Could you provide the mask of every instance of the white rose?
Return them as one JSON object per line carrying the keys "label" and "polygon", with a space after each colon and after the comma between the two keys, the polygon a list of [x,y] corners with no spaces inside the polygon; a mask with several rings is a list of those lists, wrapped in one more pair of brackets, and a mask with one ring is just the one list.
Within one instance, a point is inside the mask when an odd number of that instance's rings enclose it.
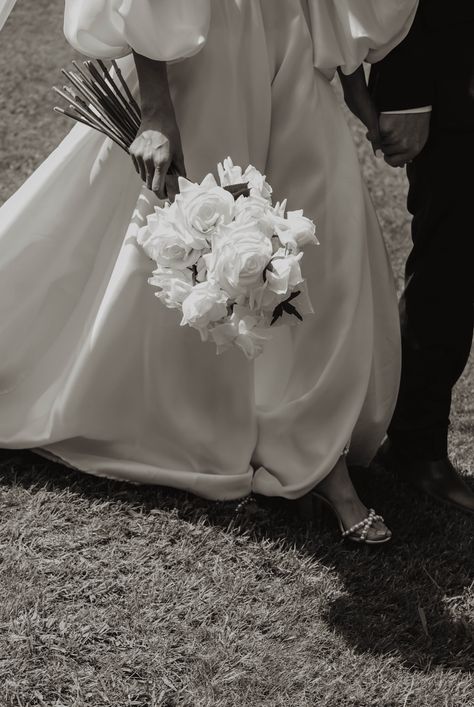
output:
{"label": "white rose", "polygon": [[267,280],[261,287],[252,291],[249,300],[249,307],[253,310],[262,310],[265,312],[273,313],[274,309],[283,301],[287,298],[288,295],[286,291],[285,292],[277,293],[270,289]]}
{"label": "white rose", "polygon": [[271,201],[272,192],[272,188],[266,181],[265,175],[262,175],[256,168],[249,164],[243,175],[243,181],[247,182],[251,196],[260,196],[264,198],[268,201]]}
{"label": "white rose", "polygon": [[265,342],[271,337],[267,329],[263,324],[263,319],[251,314],[245,308],[235,307],[232,315],[228,321],[212,328],[210,332],[212,338],[217,346],[217,352],[220,353],[228,348],[233,344],[242,350],[246,357],[250,360],[255,358],[262,353]]}
{"label": "white rose", "polygon": [[218,185],[213,175],[209,173],[201,184],[194,184],[181,177],[179,179],[180,192],[175,199],[175,203],[185,221],[187,228],[209,238],[221,225],[230,223],[234,215],[234,198],[229,192]]}
{"label": "white rose", "polygon": [[267,200],[260,196],[259,195],[246,197],[244,196],[240,196],[235,203],[235,221],[240,224],[252,222],[260,223],[260,220],[263,220],[269,207]]}
{"label": "white rose", "polygon": [[311,220],[303,216],[303,210],[288,212],[286,218],[273,214],[273,223],[275,231],[282,245],[286,246],[296,251],[309,244],[317,245],[318,241],[315,235],[315,225]]}
{"label": "white rose", "polygon": [[172,234],[178,244],[179,243],[188,254],[193,250],[209,250],[209,243],[203,234],[199,234],[188,227],[175,202],[171,205],[167,203],[162,207],[157,207],[154,212],[147,217],[147,225],[138,230],[137,238],[137,242],[142,246],[149,257],[156,260],[157,245],[163,235]]}
{"label": "white rose", "polygon": [[164,214],[165,209],[162,210],[157,208],[153,213],[148,216],[146,225],[138,229],[136,237],[137,242],[143,249],[147,256],[153,260],[155,260],[156,250],[160,227],[161,226],[163,230],[168,229],[168,221]]}
{"label": "white rose", "polygon": [[209,330],[210,337],[217,347],[217,354],[220,354],[231,347],[238,333],[238,329],[234,323],[230,321],[226,321],[215,325],[211,328]]}
{"label": "white rose", "polygon": [[234,166],[232,159],[228,156],[223,162],[218,164],[217,168],[221,186],[224,187],[244,183],[241,166]]}
{"label": "white rose", "polygon": [[209,249],[209,241],[206,235],[195,229],[190,226],[187,220],[186,215],[180,207],[179,201],[175,200],[166,211],[164,215],[170,225],[171,229],[179,234],[180,241],[184,243],[189,249],[205,251]]}
{"label": "white rose", "polygon": [[299,248],[302,248],[307,245],[318,245],[319,242],[315,234],[316,228],[314,222],[303,215],[303,210],[299,210],[297,211],[291,211],[287,212],[287,220],[296,242]]}
{"label": "white rose", "polygon": [[208,281],[196,284],[190,293],[185,299],[182,304],[183,317],[181,322],[181,326],[188,325],[199,330],[203,339],[207,338],[207,334],[206,330],[212,322],[218,321],[227,315],[227,295],[214,283]]}
{"label": "white rose", "polygon": [[272,225],[273,229],[273,233],[277,236],[276,242],[278,245],[278,249],[282,245],[294,252],[299,250],[294,233],[287,219],[283,216],[272,212],[268,217],[268,218]]}
{"label": "white rose", "polygon": [[[282,204],[278,203],[274,206],[269,205],[259,220],[259,224],[269,237],[277,236],[277,229],[288,227],[284,218],[284,209],[286,201]],[[282,243],[276,237],[275,239],[278,243],[278,249]]]}
{"label": "white rose", "polygon": [[216,280],[222,288],[233,297],[248,295],[251,289],[260,286],[263,281],[263,272],[271,258],[273,252],[271,240],[260,230],[256,224],[249,223],[225,228],[213,242],[213,251],[204,257],[208,270],[208,276]]}
{"label": "white rose", "polygon": [[290,294],[303,280],[300,265],[300,261],[303,256],[303,252],[297,255],[291,254],[285,254],[284,249],[280,249],[272,259],[270,268],[266,272],[266,281],[270,290],[280,295]]}
{"label": "white rose", "polygon": [[254,359],[263,352],[265,342],[272,337],[269,333],[262,325],[261,320],[257,317],[251,315],[240,313],[238,309],[233,315],[237,320],[236,324],[238,332],[233,344],[240,348],[248,359]]}
{"label": "white rose", "polygon": [[151,234],[143,244],[144,251],[160,266],[177,270],[182,270],[191,267],[198,261],[201,256],[201,251],[192,249],[185,243],[181,239],[178,232],[171,230],[165,232],[160,229]]}
{"label": "white rose", "polygon": [[154,271],[153,275],[148,281],[150,285],[160,288],[160,292],[155,293],[158,298],[169,308],[180,308],[185,298],[189,295],[193,288],[192,273],[188,270],[174,270],[166,268],[162,269],[160,268]]}

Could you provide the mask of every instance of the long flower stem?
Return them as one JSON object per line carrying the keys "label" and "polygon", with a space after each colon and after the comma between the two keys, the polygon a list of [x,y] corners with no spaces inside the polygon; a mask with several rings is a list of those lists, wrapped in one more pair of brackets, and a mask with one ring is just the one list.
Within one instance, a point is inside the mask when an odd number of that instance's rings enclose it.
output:
{"label": "long flower stem", "polygon": [[141,111],[130,90],[116,62],[112,62],[115,74],[111,73],[104,62],[98,61],[98,67],[91,61],[85,61],[81,67],[78,62],[72,61],[75,72],[62,69],[63,74],[70,84],[62,88],[54,87],[55,92],[68,103],[66,108],[54,107],[55,111],[101,132],[127,152],[137,133],[141,122]]}
{"label": "long flower stem", "polygon": [[120,139],[124,140],[125,136],[122,133],[108,116],[108,115],[104,113],[101,105],[94,94],[85,85],[81,85],[81,81],[71,72],[67,72],[63,71],[64,74],[71,82],[75,86],[77,91],[81,92],[84,97],[95,109],[98,113],[102,121],[107,124],[110,130],[117,134]]}

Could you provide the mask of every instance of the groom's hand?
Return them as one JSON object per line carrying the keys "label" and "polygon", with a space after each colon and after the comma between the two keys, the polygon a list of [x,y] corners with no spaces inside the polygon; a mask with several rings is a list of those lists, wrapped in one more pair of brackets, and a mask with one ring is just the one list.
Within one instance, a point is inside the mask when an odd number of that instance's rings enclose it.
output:
{"label": "groom's hand", "polygon": [[379,130],[385,161],[393,167],[402,167],[419,155],[425,146],[429,136],[431,112],[416,113],[381,114],[379,120]]}
{"label": "groom's hand", "polygon": [[381,148],[381,144],[379,132],[379,117],[378,112],[368,90],[367,84],[363,67],[361,65],[353,74],[345,75],[339,68],[338,71],[344,94],[344,99],[348,107],[355,116],[366,126],[367,130],[366,136],[375,152]]}

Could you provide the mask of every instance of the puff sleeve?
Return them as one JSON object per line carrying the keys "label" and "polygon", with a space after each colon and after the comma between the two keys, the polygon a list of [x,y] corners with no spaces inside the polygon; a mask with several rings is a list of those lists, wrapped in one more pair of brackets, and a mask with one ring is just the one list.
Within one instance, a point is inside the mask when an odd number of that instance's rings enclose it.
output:
{"label": "puff sleeve", "polygon": [[382,59],[406,37],[414,20],[419,0],[308,0],[310,20],[314,49],[314,65],[330,79],[339,66],[346,75],[352,73],[365,61],[373,63]]}
{"label": "puff sleeve", "polygon": [[16,0],[0,0],[0,30],[2,29],[5,23],[13,9],[16,3]]}
{"label": "puff sleeve", "polygon": [[200,50],[206,41],[210,20],[210,0],[65,0],[64,31],[67,41],[78,51],[90,57],[104,59],[119,58],[134,51],[151,59],[162,61],[174,61],[192,56]]}

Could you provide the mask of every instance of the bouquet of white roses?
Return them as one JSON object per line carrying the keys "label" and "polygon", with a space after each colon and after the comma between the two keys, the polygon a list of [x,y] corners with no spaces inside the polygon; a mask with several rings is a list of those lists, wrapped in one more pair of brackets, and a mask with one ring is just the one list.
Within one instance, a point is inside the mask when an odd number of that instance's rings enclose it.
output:
{"label": "bouquet of white roses", "polygon": [[173,203],[157,207],[137,236],[138,242],[156,266],[148,283],[158,288],[156,295],[167,307],[181,310],[181,326],[188,325],[198,330],[203,340],[213,340],[219,354],[231,346],[238,346],[249,359],[254,359],[262,352],[265,341],[270,338],[270,327],[276,323],[292,323],[301,320],[304,314],[313,313],[300,267],[304,247],[318,243],[313,222],[304,216],[302,211],[286,211],[286,201],[272,205],[272,189],[258,170],[250,165],[244,172],[228,158],[218,168],[220,186],[212,174],[207,175],[200,185],[179,177],[179,193]]}

